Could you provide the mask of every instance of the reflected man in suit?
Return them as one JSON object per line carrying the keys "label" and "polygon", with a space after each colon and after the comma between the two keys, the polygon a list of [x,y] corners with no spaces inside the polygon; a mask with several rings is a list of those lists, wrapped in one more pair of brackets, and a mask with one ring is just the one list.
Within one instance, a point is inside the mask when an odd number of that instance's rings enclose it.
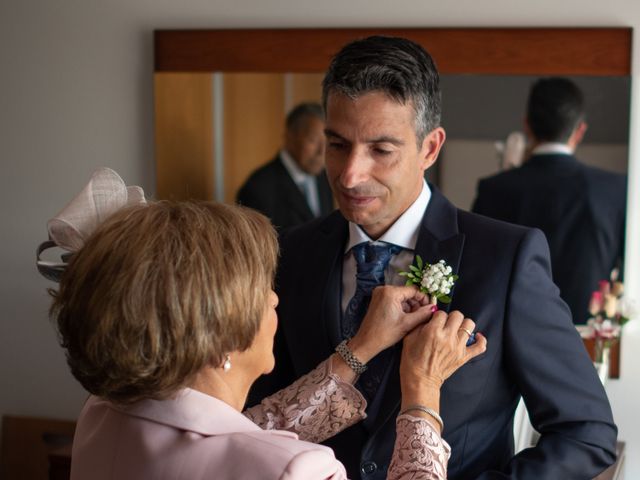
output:
{"label": "reflected man in suit", "polygon": [[621,266],[624,249],[624,238],[626,207],[626,176],[585,165],[574,156],[574,151],[582,140],[587,129],[583,95],[578,86],[566,78],[545,78],[537,81],[530,91],[527,108],[525,128],[530,141],[531,155],[523,166],[483,179],[479,183],[473,211],[493,218],[540,229],[545,233],[550,248],[553,279],[560,289],[560,294],[572,311],[574,324],[583,324],[589,319],[588,305],[591,292],[597,289],[599,280],[608,279],[613,268]]}
{"label": "reflected man in suit", "polygon": [[[439,401],[444,438],[452,448],[447,477],[453,480],[511,478],[516,479],[591,478],[615,461],[616,430],[607,397],[551,276],[548,247],[541,231],[501,222],[457,209],[433,186],[424,182],[424,171],[434,164],[446,136],[440,124],[439,74],[430,56],[420,45],[402,38],[371,37],[347,44],[332,60],[323,82],[327,143],[326,168],[340,210],[284,234],[281,239],[281,258],[276,282],[279,298],[279,326],[275,344],[276,370],[257,383],[252,401],[278,389],[315,366],[345,340],[348,349],[351,306],[371,268],[367,254],[384,269],[383,283],[404,284],[397,270],[407,270],[416,254],[431,264],[443,259],[459,277],[451,293],[452,302],[439,308],[458,310],[474,320],[488,341],[487,351],[460,369],[443,384]],[[395,439],[395,419],[401,409],[401,392],[411,392],[412,385],[401,385],[398,372],[400,344],[374,357],[368,366],[378,377],[376,388],[370,389],[366,370],[357,384],[368,400],[367,419],[327,441],[347,468],[350,479],[385,479]],[[513,415],[521,395],[525,399],[534,425],[542,435],[538,445],[514,456]],[[387,256],[361,253],[386,249]]]}
{"label": "reflected man in suit", "polygon": [[253,172],[237,194],[237,202],[245,206],[253,208],[268,216],[276,227],[288,228],[327,214],[333,209],[332,195],[324,170],[324,117],[322,107],[315,103],[302,103],[297,106],[287,115],[284,147],[270,162]]}

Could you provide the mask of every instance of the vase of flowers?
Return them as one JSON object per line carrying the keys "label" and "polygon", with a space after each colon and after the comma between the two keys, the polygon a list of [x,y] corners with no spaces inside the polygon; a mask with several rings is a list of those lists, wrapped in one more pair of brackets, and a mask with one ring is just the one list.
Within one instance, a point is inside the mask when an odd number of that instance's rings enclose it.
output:
{"label": "vase of flowers", "polygon": [[608,361],[611,347],[618,342],[624,325],[632,316],[632,306],[630,301],[624,297],[624,284],[618,280],[618,270],[614,269],[609,280],[603,280],[599,282],[598,289],[592,293],[589,304],[590,317],[587,323],[589,328],[587,338],[593,338],[595,345],[594,363],[608,366]]}

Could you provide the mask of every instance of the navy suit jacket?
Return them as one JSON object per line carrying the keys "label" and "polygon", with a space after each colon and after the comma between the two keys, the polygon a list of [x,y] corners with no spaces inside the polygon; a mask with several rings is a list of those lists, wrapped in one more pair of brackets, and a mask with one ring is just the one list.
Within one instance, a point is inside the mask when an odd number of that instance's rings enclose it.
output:
{"label": "navy suit jacket", "polygon": [[[253,172],[239,191],[237,195],[237,202],[245,206],[256,209],[269,217],[275,226],[284,229],[307,222],[315,218],[304,195],[295,183],[278,155],[268,163]],[[316,176],[320,209],[320,217],[329,213],[333,210],[333,197],[324,170],[320,175]]]}
{"label": "navy suit jacket", "polygon": [[588,306],[591,292],[598,289],[598,281],[609,278],[612,268],[621,266],[624,250],[624,238],[626,207],[626,176],[581,164],[574,156],[558,154],[533,155],[522,167],[504,172],[480,181],[473,211],[500,220],[541,229],[546,235],[550,247],[553,278],[560,289],[560,294],[572,311],[574,323],[586,323],[589,317]]}
{"label": "navy suit jacket", "polygon": [[[416,251],[426,261],[435,262],[443,258],[459,275],[450,307],[472,318],[488,340],[488,350],[459,369],[444,383],[441,393],[441,415],[445,424],[443,435],[452,448],[449,470],[449,479],[590,479],[615,461],[616,430],[606,395],[563,301],[551,279],[548,249],[543,233],[458,210],[432,186],[432,196],[420,228]],[[291,230],[281,241],[282,256],[277,279],[280,321],[275,345],[276,370],[258,381],[251,395],[253,401],[287,385],[328,357],[339,342],[342,261],[348,234],[347,222],[338,210],[328,217]],[[401,345],[395,347],[391,374],[384,388],[381,405],[370,429],[359,423],[327,441],[347,468],[350,478],[385,479],[395,440],[395,421],[400,403],[398,364]],[[537,447],[513,456],[513,415],[521,394],[525,399],[533,424],[542,435]]]}

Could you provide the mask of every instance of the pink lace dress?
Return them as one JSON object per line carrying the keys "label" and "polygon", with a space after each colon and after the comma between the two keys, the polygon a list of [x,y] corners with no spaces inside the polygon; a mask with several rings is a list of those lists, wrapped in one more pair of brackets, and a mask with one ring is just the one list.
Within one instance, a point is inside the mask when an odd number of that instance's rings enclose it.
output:
{"label": "pink lace dress", "polygon": [[[258,405],[246,410],[244,414],[255,423],[265,429],[287,430],[296,433],[301,440],[319,443],[365,418],[366,401],[354,386],[343,381],[331,371],[331,360],[326,360],[310,373],[300,378],[290,386],[265,399]],[[398,417],[396,421],[396,441],[387,479],[392,480],[446,480],[447,464],[450,454],[450,448],[427,420],[406,414]]]}

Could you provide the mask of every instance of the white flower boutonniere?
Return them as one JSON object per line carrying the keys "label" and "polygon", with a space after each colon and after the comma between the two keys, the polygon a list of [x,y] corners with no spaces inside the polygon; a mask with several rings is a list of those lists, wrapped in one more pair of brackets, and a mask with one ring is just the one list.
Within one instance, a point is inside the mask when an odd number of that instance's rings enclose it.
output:
{"label": "white flower boutonniere", "polygon": [[451,302],[450,294],[455,282],[460,277],[452,273],[452,269],[443,259],[434,264],[424,263],[420,256],[416,254],[416,265],[409,265],[409,271],[405,271],[399,272],[399,275],[408,277],[405,285],[416,285],[422,293],[430,295],[432,303],[439,301],[445,305]]}

